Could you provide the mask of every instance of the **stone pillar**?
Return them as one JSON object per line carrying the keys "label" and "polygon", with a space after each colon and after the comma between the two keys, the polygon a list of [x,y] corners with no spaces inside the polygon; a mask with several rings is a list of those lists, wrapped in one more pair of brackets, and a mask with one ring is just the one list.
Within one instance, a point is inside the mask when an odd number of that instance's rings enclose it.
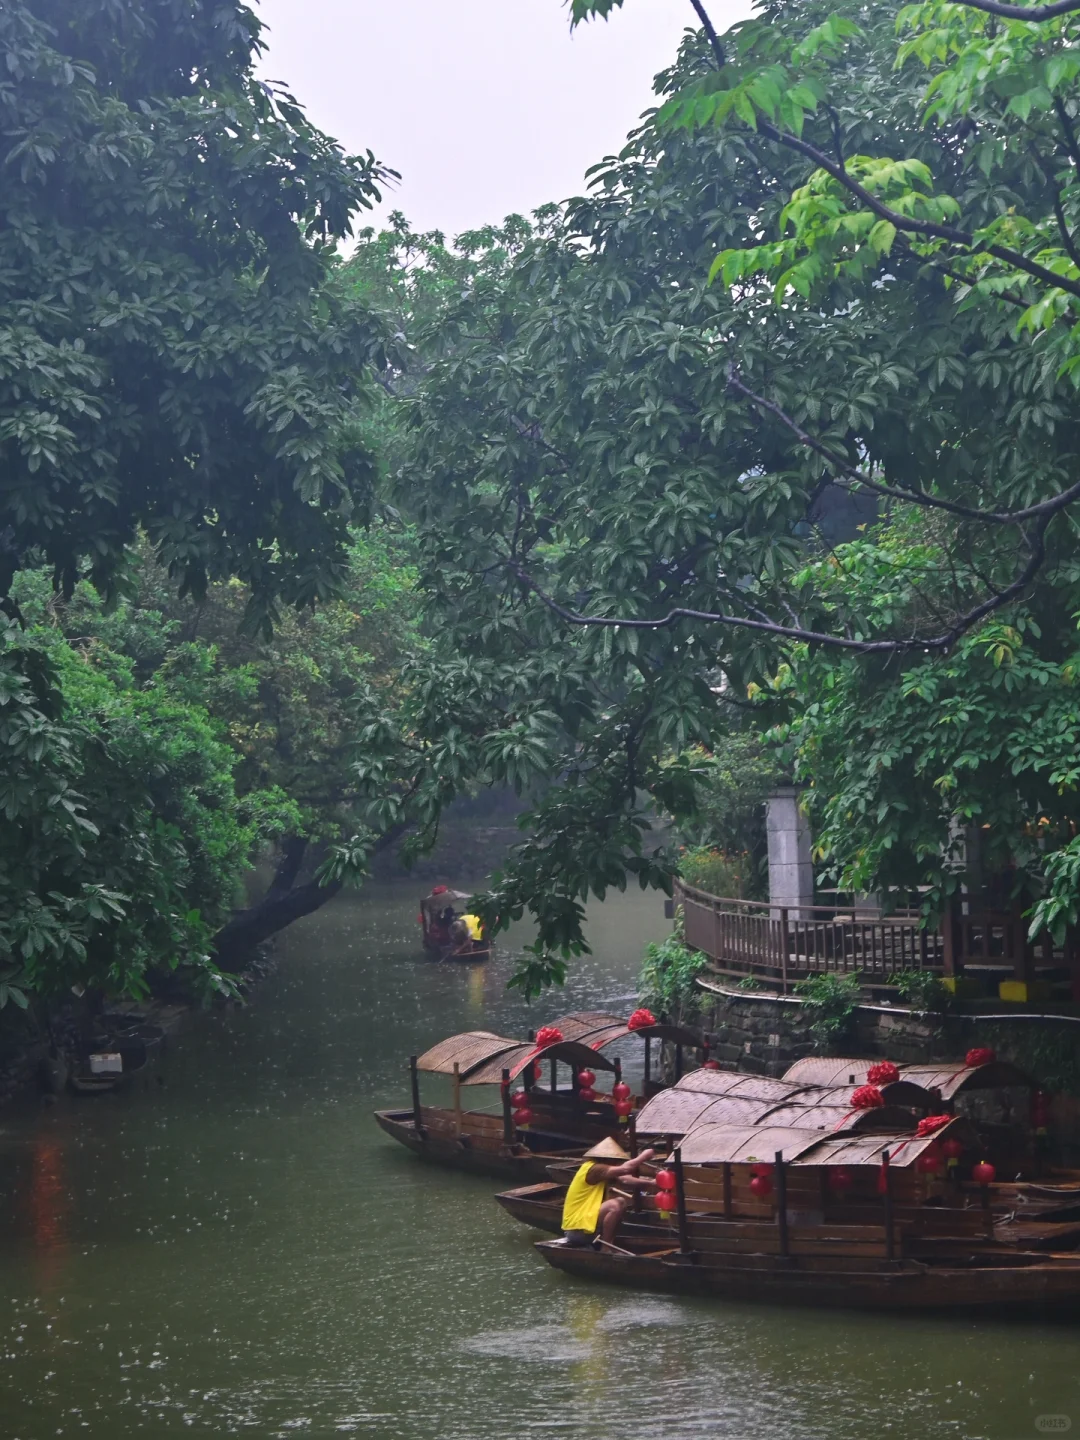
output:
{"label": "stone pillar", "polygon": [[799,807],[799,791],[793,787],[780,787],[768,797],[766,821],[768,853],[770,904],[777,916],[781,908],[797,911],[813,904],[814,888],[810,828]]}

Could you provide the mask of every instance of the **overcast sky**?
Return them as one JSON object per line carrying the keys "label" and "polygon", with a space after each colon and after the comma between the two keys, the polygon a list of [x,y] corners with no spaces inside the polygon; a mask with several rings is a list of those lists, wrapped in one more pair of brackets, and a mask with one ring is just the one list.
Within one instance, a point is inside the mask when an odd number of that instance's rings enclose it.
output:
{"label": "overcast sky", "polygon": [[[455,233],[582,192],[585,169],[619,148],[640,114],[652,103],[652,76],[672,61],[684,28],[695,18],[688,0],[630,0],[608,20],[581,26],[571,36],[563,0],[260,0],[259,12],[269,28],[264,76],[286,82],[317,124],[352,151],[369,149],[403,176],[383,209],[402,208],[415,227]],[[711,0],[710,13],[718,30],[749,13],[749,0]]]}

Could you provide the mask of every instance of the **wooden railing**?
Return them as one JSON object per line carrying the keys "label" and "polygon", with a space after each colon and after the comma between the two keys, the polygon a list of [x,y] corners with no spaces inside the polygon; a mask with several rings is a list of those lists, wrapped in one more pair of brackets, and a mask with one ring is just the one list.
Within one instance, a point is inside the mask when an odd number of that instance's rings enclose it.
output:
{"label": "wooden railing", "polygon": [[785,907],[717,897],[678,882],[675,899],[683,908],[687,944],[707,955],[718,973],[737,978],[755,976],[786,991],[794,980],[828,972],[861,974],[870,983],[888,984],[897,971],[916,969],[940,972],[947,967],[942,935],[922,928],[914,911],[900,911],[888,916],[858,905]]}

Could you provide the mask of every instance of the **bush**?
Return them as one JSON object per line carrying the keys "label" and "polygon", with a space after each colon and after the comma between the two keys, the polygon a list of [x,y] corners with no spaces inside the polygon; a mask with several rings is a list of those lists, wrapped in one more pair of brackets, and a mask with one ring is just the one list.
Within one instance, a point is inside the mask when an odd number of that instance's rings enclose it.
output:
{"label": "bush", "polygon": [[680,857],[678,874],[689,885],[720,897],[737,899],[745,898],[750,868],[748,853],[744,852],[732,854],[707,846],[687,847]]}
{"label": "bush", "polygon": [[686,946],[683,937],[680,917],[671,936],[659,943],[654,942],[647,945],[639,981],[640,1002],[659,1016],[664,1014],[674,1023],[684,1023],[700,1015],[704,997],[694,982],[708,965],[707,956]]}
{"label": "bush", "polygon": [[820,1054],[840,1047],[851,1038],[855,1012],[860,996],[860,983],[858,974],[839,975],[832,972],[814,976],[799,982],[794,987],[810,1017],[810,1031],[816,1049]]}
{"label": "bush", "polygon": [[897,972],[894,977],[894,982],[900,995],[915,1011],[927,1014],[944,1014],[952,998],[938,975],[929,971],[910,969]]}

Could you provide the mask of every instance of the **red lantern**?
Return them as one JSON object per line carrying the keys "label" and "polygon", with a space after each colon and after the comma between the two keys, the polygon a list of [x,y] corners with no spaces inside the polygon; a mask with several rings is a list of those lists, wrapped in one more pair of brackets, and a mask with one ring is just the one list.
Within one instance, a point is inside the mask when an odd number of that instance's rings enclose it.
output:
{"label": "red lantern", "polygon": [[521,1109],[516,1112],[513,1118],[518,1128],[525,1129],[529,1128],[534,1122],[536,1117],[533,1111],[527,1107]]}
{"label": "red lantern", "polygon": [[883,1061],[870,1066],[867,1071],[867,1082],[872,1085],[879,1086],[896,1083],[900,1078],[900,1072],[896,1064],[890,1061]]}
{"label": "red lantern", "polygon": [[586,1103],[591,1103],[597,1101],[597,1093],[590,1087],[580,1088],[578,1094],[579,1100]]}
{"label": "red lantern", "polygon": [[882,1107],[885,1103],[881,1090],[876,1085],[866,1084],[854,1090],[850,1098],[850,1104],[853,1110],[863,1110]]}
{"label": "red lantern", "polygon": [[982,1161],[973,1166],[972,1177],[975,1182],[984,1186],[988,1186],[993,1183],[996,1177],[996,1171],[994,1166],[988,1162]]}
{"label": "red lantern", "polygon": [[677,1181],[675,1173],[667,1169],[660,1169],[655,1176],[655,1181],[658,1189],[664,1191],[670,1192],[675,1190]]}
{"label": "red lantern", "polygon": [[632,1013],[627,1022],[627,1028],[632,1031],[654,1026],[657,1022],[651,1012],[644,1008],[639,1008]]}
{"label": "red lantern", "polygon": [[996,1059],[996,1052],[990,1047],[976,1047],[969,1050],[965,1057],[965,1065],[969,1068],[974,1068],[993,1063]]}
{"label": "red lantern", "polygon": [[963,1143],[954,1137],[943,1140],[941,1148],[943,1153],[950,1168],[954,1167],[958,1162],[964,1151]]}
{"label": "red lantern", "polygon": [[852,1187],[854,1178],[850,1170],[845,1167],[829,1167],[827,1181],[829,1189],[837,1195],[842,1196]]}
{"label": "red lantern", "polygon": [[555,1026],[544,1026],[537,1031],[535,1043],[539,1050],[562,1042],[564,1038],[562,1032]]}
{"label": "red lantern", "polygon": [[584,1089],[589,1089],[595,1086],[596,1076],[592,1070],[584,1069],[577,1074],[578,1086]]}
{"label": "red lantern", "polygon": [[626,1123],[634,1108],[634,1104],[633,1099],[619,1099],[615,1101],[614,1106],[615,1113],[621,1123]]}
{"label": "red lantern", "polygon": [[941,1157],[933,1148],[929,1148],[916,1159],[916,1170],[923,1174],[933,1174],[940,1171]]}
{"label": "red lantern", "polygon": [[658,1210],[663,1213],[672,1211],[675,1208],[676,1202],[673,1192],[665,1190],[657,1190],[653,1195],[653,1202]]}
{"label": "red lantern", "polygon": [[1045,1132],[1049,1126],[1049,1116],[1050,1096],[1044,1091],[1036,1089],[1032,1092],[1030,1104],[1030,1116],[1032,1128],[1037,1132]]}
{"label": "red lantern", "polygon": [[719,1062],[713,1059],[704,1060],[700,1068],[707,1070],[712,1070],[719,1071],[721,1067]]}
{"label": "red lantern", "polygon": [[772,1179],[768,1175],[758,1173],[751,1178],[749,1187],[752,1194],[756,1199],[765,1199],[772,1193],[773,1187]]}
{"label": "red lantern", "polygon": [[[612,1096],[617,1101],[630,1099],[633,1096],[629,1085],[622,1081],[618,1081],[612,1088]],[[594,1080],[591,1080],[587,1083],[592,1084]]]}
{"label": "red lantern", "polygon": [[530,1103],[530,1099],[528,1094],[524,1089],[520,1089],[510,1094],[510,1104],[515,1110],[528,1107]]}

